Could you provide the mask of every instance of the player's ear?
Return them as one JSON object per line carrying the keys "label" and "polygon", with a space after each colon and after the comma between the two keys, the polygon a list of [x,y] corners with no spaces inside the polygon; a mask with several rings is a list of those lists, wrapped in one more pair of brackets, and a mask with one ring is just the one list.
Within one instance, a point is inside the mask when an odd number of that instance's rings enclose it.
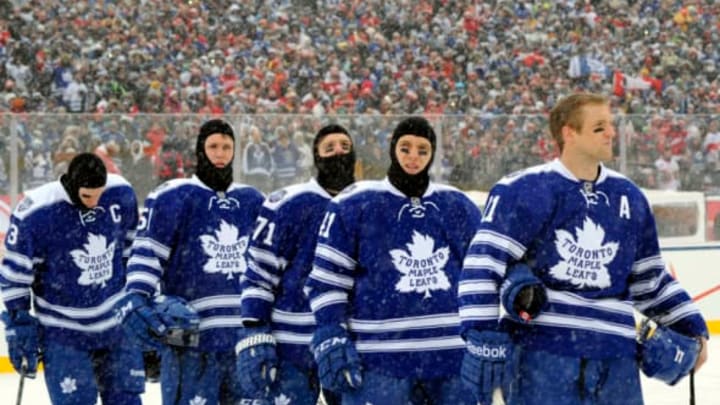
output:
{"label": "player's ear", "polygon": [[576,134],[576,131],[569,125],[564,125],[561,129],[561,134],[564,144],[567,144],[570,139]]}

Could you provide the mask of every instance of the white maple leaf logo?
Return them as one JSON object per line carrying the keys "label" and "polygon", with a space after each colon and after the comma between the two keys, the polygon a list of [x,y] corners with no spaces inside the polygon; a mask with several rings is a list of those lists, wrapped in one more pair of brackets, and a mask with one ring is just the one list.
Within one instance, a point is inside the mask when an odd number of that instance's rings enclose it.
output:
{"label": "white maple leaf logo", "polygon": [[203,235],[199,237],[204,251],[209,258],[203,268],[206,273],[219,273],[226,274],[228,279],[232,279],[235,273],[243,274],[246,269],[246,263],[244,258],[244,254],[248,245],[248,236],[239,237],[239,231],[237,227],[222,220],[219,229],[215,231],[213,235]]}
{"label": "white maple leaf logo", "polygon": [[400,280],[396,283],[395,287],[398,292],[412,292],[423,293],[425,298],[431,298],[431,290],[446,290],[450,289],[450,283],[444,271],[444,267],[449,259],[449,248],[445,247],[435,250],[435,241],[430,237],[413,230],[412,242],[407,244],[407,251],[403,249],[394,249],[389,252],[395,267],[402,275]]}
{"label": "white maple leaf logo", "polygon": [[77,389],[76,379],[69,377],[65,377],[61,383],[60,381],[60,386],[63,394],[64,394],[68,395],[73,393],[78,390]]}
{"label": "white maple leaf logo", "polygon": [[207,401],[206,399],[198,395],[197,395],[189,401],[189,405],[205,405]]}
{"label": "white maple leaf logo", "polygon": [[607,266],[615,258],[619,246],[617,242],[610,242],[604,243],[605,235],[604,229],[589,218],[585,218],[582,228],[575,228],[577,239],[569,232],[561,229],[555,230],[555,246],[562,260],[550,269],[550,274],[557,279],[566,281],[578,287],[605,288],[611,285],[610,275]]}
{"label": "white maple leaf logo", "polygon": [[102,235],[96,235],[89,232],[87,243],[83,245],[83,249],[74,249],[70,253],[74,263],[82,271],[77,283],[84,285],[98,284],[102,287],[106,286],[107,281],[111,279],[113,274],[113,261],[115,250],[116,242],[114,241],[108,245],[106,237]]}
{"label": "white maple leaf logo", "polygon": [[291,399],[286,396],[285,394],[281,393],[280,395],[274,398],[274,405],[288,405],[291,403]]}

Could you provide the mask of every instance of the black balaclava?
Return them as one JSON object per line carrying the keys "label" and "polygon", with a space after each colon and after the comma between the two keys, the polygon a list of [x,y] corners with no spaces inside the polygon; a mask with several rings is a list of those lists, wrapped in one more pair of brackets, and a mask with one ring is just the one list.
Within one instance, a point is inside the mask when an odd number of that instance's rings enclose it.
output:
{"label": "black balaclava", "polygon": [[71,200],[75,205],[82,209],[90,209],[83,204],[78,193],[80,188],[100,188],[106,186],[107,176],[107,170],[102,160],[97,156],[91,153],[82,153],[75,156],[71,161],[68,167],[67,173],[61,176],[60,181]]}
{"label": "black balaclava", "polygon": [[232,164],[234,157],[224,168],[218,168],[213,165],[205,153],[205,143],[208,137],[214,134],[222,134],[230,136],[233,140],[233,148],[235,139],[234,132],[231,126],[225,121],[218,119],[214,119],[205,122],[201,127],[197,138],[196,149],[197,166],[196,171],[196,175],[202,182],[215,191],[226,191],[233,181],[233,169]]}
{"label": "black balaclava", "polygon": [[318,145],[324,137],[330,134],[339,133],[346,134],[352,142],[352,138],[344,127],[336,124],[330,124],[320,129],[315,136],[313,144],[313,150],[314,164],[318,171],[317,176],[318,183],[331,194],[335,194],[354,182],[354,171],[356,159],[354,144],[353,144],[349,153],[336,155],[328,157],[319,157]]}
{"label": "black balaclava", "polygon": [[[427,189],[430,180],[429,171],[433,161],[436,148],[436,134],[427,120],[421,117],[409,117],[400,122],[393,132],[390,149],[391,164],[387,173],[389,181],[399,190],[409,197],[421,197]],[[405,135],[413,135],[428,139],[432,147],[431,157],[426,167],[420,173],[413,175],[407,174],[402,168],[395,154],[395,150],[398,140]]]}

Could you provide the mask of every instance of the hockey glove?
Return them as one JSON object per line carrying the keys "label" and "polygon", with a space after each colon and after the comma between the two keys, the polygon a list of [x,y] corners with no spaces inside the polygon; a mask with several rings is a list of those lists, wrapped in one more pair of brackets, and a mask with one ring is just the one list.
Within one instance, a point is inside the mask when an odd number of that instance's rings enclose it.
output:
{"label": "hockey glove", "polygon": [[528,323],[539,315],[542,310],[546,307],[547,301],[547,294],[544,286],[542,282],[525,263],[518,263],[507,268],[506,277],[500,288],[500,299],[503,307],[512,320],[522,323]]}
{"label": "hockey glove", "polygon": [[166,295],[159,295],[153,301],[153,309],[167,330],[161,339],[164,343],[172,346],[183,347],[197,347],[199,344],[199,330],[200,318],[197,312],[189,304],[186,300],[178,296]]}
{"label": "hockey glove", "polygon": [[314,334],[311,345],[311,349],[318,367],[319,378],[322,386],[334,392],[341,393],[360,387],[362,383],[361,362],[354,345],[346,329],[339,325],[330,325],[318,328]]}
{"label": "hockey glove", "polygon": [[137,293],[129,293],[118,305],[115,310],[118,318],[121,323],[126,336],[130,341],[137,345],[145,351],[162,350],[164,345],[161,339],[167,332],[166,326],[151,306],[149,298]]}
{"label": "hockey glove", "polygon": [[646,376],[658,379],[672,386],[691,372],[696,362],[701,349],[701,344],[697,339],[683,335],[666,327],[658,325],[653,321],[646,319],[641,323],[638,335],[640,361],[640,368]]}
{"label": "hockey glove", "polygon": [[33,378],[36,376],[39,357],[39,323],[37,319],[24,310],[19,311],[3,312],[0,316],[5,326],[5,335],[8,347],[10,360],[15,370],[20,374],[24,373],[26,377]]}
{"label": "hockey glove", "polygon": [[275,381],[278,365],[278,358],[276,352],[276,341],[272,334],[269,325],[251,327],[245,327],[239,331],[239,340],[235,348],[236,356],[236,371],[241,386],[246,394],[253,397],[263,396],[268,393],[271,385]]}
{"label": "hockey glove", "polygon": [[482,331],[471,329],[465,336],[467,350],[464,356],[461,368],[461,377],[465,385],[474,395],[476,400],[483,405],[492,403],[493,392],[496,388],[500,388],[505,396],[509,393],[510,384],[516,373],[516,363],[513,345],[507,333],[492,331]]}

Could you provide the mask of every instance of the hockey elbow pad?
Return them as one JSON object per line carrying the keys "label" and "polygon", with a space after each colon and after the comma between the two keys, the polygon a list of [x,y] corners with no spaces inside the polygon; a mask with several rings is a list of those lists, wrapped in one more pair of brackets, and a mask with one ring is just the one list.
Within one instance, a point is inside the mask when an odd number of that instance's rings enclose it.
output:
{"label": "hockey elbow pad", "polygon": [[670,385],[675,384],[691,372],[695,365],[701,349],[701,344],[697,339],[683,335],[668,328],[657,324],[653,320],[646,319],[641,322],[638,334],[640,368],[646,376],[660,380]]}
{"label": "hockey elbow pad", "polygon": [[521,262],[508,267],[506,271],[506,277],[500,288],[500,297],[501,303],[505,311],[510,317],[514,321],[522,323],[528,323],[537,317],[547,304],[547,293],[545,287],[540,279],[535,275],[527,264]]}

